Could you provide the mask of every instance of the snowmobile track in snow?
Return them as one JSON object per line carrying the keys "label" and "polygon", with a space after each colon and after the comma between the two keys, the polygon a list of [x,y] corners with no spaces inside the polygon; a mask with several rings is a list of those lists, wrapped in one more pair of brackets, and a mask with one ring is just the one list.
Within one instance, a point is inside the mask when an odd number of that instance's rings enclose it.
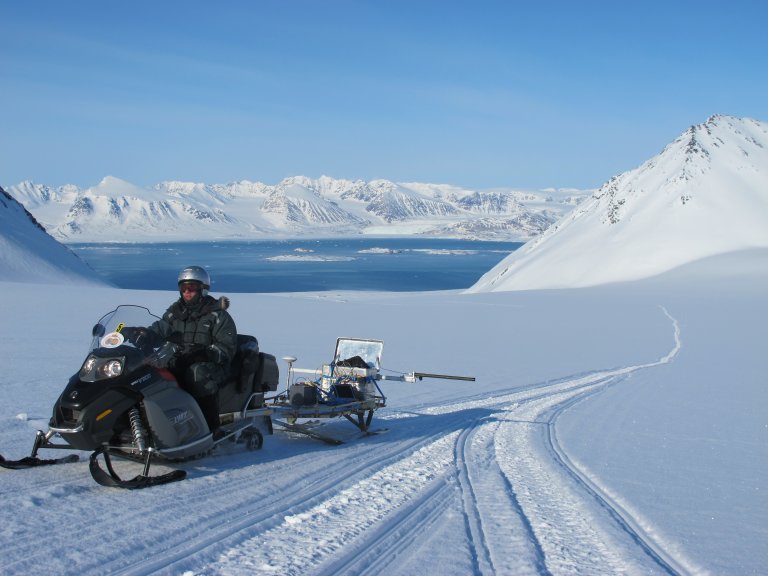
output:
{"label": "snowmobile track in snow", "polygon": [[473,553],[474,572],[478,574],[507,574],[525,572],[533,565],[540,574],[545,572],[543,553],[533,531],[518,502],[514,491],[495,458],[493,445],[498,428],[498,422],[475,421],[472,426],[460,434],[456,447],[456,460],[457,474],[462,493],[463,507]]}
{"label": "snowmobile track in snow", "polygon": [[[190,539],[188,526],[181,526],[178,532],[164,535],[167,547],[161,558],[148,558],[129,566],[114,567],[114,574],[141,574],[158,570],[182,568],[194,563],[194,558],[204,555],[207,562],[233,547],[237,548],[256,534],[284,526],[286,518],[300,518],[321,506],[346,488],[353,487],[365,481],[371,474],[397,464],[409,455],[427,446],[445,434],[437,430],[434,434],[423,437],[410,438],[396,444],[384,442],[377,444],[375,449],[366,449],[363,445],[351,458],[337,459],[339,447],[327,448],[318,454],[318,467],[312,471],[311,482],[307,484],[300,478],[286,482],[286,489],[278,493],[253,495],[244,503],[242,499],[254,479],[250,476],[241,481],[228,482],[225,492],[218,486],[211,486],[210,496],[223,500],[229,495],[229,501],[238,503],[229,514],[209,519],[196,530],[203,536]],[[317,450],[319,446],[308,441],[308,449]],[[321,462],[329,459],[329,464],[323,468]],[[301,557],[301,550],[293,554]],[[364,443],[371,439],[360,439]]]}
{"label": "snowmobile track in snow", "polygon": [[[120,507],[120,517],[129,527],[141,524],[141,518],[151,518],[143,533],[129,535],[129,550],[101,548],[95,556],[79,555],[74,566],[79,574],[216,573],[277,573],[285,575],[404,574],[400,559],[413,562],[430,547],[429,537],[448,519],[463,523],[468,543],[466,572],[483,575],[521,573],[551,574],[604,573],[673,574],[686,572],[642,529],[639,521],[570,458],[557,438],[557,418],[594,394],[621,383],[634,372],[669,362],[680,348],[678,323],[672,319],[676,345],[668,355],[652,363],[579,374],[522,388],[510,388],[457,401],[383,412],[391,432],[334,448],[305,439],[282,435],[262,451],[209,458],[183,465],[191,474],[187,481],[158,489],[152,504],[90,485],[84,463],[29,478],[42,491],[72,506],[73,529],[85,541],[123,541],[126,537],[107,515],[103,523],[83,524],[76,520],[83,492],[89,492],[104,509]],[[34,564],[18,563],[7,568],[20,573],[34,569]],[[264,473],[285,481],[261,486],[259,479]],[[189,518],[179,512],[180,501],[193,513]],[[311,451],[311,470],[300,468]],[[67,551],[53,548],[49,554],[65,556]],[[39,543],[29,542],[30,559]],[[279,451],[291,447],[283,458]]]}
{"label": "snowmobile track in snow", "polygon": [[[678,573],[674,566],[663,559],[663,555],[648,537],[631,528],[634,523],[627,521],[619,506],[607,497],[601,497],[582,480],[583,475],[569,460],[558,455],[565,453],[554,439],[553,432],[557,417],[573,405],[623,380],[624,369],[613,375],[597,374],[576,386],[556,385],[548,395],[532,396],[511,407],[505,415],[494,439],[500,466],[514,489],[522,511],[543,554],[545,569],[538,572],[559,574],[582,573]],[[597,497],[600,508],[590,505],[589,500]],[[601,508],[607,514],[596,514]]]}
{"label": "snowmobile track in snow", "polygon": [[556,432],[555,423],[557,419],[565,410],[589,397],[593,393],[589,393],[571,399],[553,408],[547,419],[549,424],[546,428],[546,439],[553,458],[598,502],[649,556],[655,560],[659,567],[670,574],[680,574],[685,573],[685,569],[680,566],[675,559],[662,548],[656,545],[652,538],[648,536],[639,524],[627,510],[607,494],[578,467],[572,462],[558,442]]}
{"label": "snowmobile track in snow", "polygon": [[[462,407],[483,405],[488,408],[502,411],[497,423],[476,419],[458,437],[456,448],[456,465],[469,537],[473,547],[474,572],[480,574],[512,573],[535,570],[538,574],[604,571],[677,574],[684,572],[676,561],[651,539],[625,509],[613,500],[572,463],[556,440],[555,423],[560,415],[579,402],[626,379],[632,372],[669,362],[680,349],[679,330],[676,321],[670,317],[675,329],[675,347],[668,355],[653,363],[581,375],[468,403],[461,403]],[[585,498],[595,499],[615,526],[596,528],[607,523],[604,518],[594,523],[583,518],[592,507],[580,503]],[[582,537],[584,544],[575,548],[590,551],[582,558],[575,557],[564,543]],[[613,548],[626,549],[639,548],[640,553],[616,554]],[[483,503],[483,495],[491,494],[490,503]],[[450,404],[432,410],[451,410]],[[519,565],[510,564],[510,557],[519,560]],[[554,484],[561,484],[558,490],[550,491]],[[473,440],[480,445],[472,450]]]}

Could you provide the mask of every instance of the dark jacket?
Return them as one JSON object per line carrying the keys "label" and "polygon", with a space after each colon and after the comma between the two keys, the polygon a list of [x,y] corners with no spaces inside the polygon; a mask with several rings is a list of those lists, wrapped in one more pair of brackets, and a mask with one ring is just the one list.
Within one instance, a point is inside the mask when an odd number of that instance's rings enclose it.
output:
{"label": "dark jacket", "polygon": [[235,355],[237,344],[237,331],[235,323],[231,316],[226,310],[229,302],[225,299],[217,300],[207,294],[194,304],[188,305],[180,298],[166,310],[161,320],[154,323],[150,328],[164,339],[172,341],[181,347],[181,355],[196,355],[195,361],[212,362],[227,369]]}

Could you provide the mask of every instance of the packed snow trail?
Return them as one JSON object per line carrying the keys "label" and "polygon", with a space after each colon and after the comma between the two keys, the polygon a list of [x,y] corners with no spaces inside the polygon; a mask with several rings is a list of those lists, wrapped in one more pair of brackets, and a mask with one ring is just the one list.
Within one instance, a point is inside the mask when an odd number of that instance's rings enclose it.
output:
{"label": "packed snow trail", "polygon": [[546,573],[544,554],[522,509],[508,477],[504,474],[494,453],[499,428],[498,420],[487,418],[464,430],[457,443],[456,456],[457,470],[464,502],[464,510],[474,551],[476,574],[518,574],[530,571],[532,567],[539,573]]}
{"label": "packed snow trail", "polygon": [[[640,528],[639,523],[571,462],[555,436],[557,417],[579,402],[627,379],[632,373],[670,362],[680,349],[679,330],[674,320],[675,346],[665,357],[648,364],[597,371],[446,403],[379,412],[391,431],[332,448],[289,433],[268,437],[263,451],[215,456],[184,465],[191,477],[184,482],[152,489],[152,499],[91,485],[85,463],[31,472],[29,489],[22,495],[5,493],[9,512],[19,519],[15,529],[24,531],[26,524],[54,526],[63,506],[72,514],[66,527],[90,545],[83,549],[57,549],[55,540],[48,545],[50,571],[65,574],[146,574],[150,573],[231,574],[412,574],[431,566],[452,574],[673,574],[686,571]],[[34,572],[41,542],[16,540],[13,560],[4,567],[11,573]],[[106,511],[100,523],[83,510],[96,506]],[[143,531],[126,533],[124,527],[144,526]],[[47,520],[47,505],[56,500],[55,509]]]}
{"label": "packed snow trail", "polygon": [[[373,461],[368,463],[370,474],[340,491],[330,490],[313,507],[297,513],[289,506],[278,525],[246,540],[194,572],[229,574],[256,571],[285,574],[406,574],[411,569],[396,565],[398,556],[414,557],[415,540],[451,510],[460,508],[470,544],[468,570],[475,574],[676,573],[681,570],[647,536],[632,528],[623,511],[605,496],[596,507],[594,490],[588,489],[566,459],[557,456],[551,431],[558,415],[576,402],[624,380],[632,372],[670,362],[680,348],[679,329],[675,320],[675,349],[656,362],[577,376],[487,398],[422,408],[419,414],[441,418],[429,428],[427,438],[377,470]],[[401,430],[412,415],[394,412],[390,417]]]}

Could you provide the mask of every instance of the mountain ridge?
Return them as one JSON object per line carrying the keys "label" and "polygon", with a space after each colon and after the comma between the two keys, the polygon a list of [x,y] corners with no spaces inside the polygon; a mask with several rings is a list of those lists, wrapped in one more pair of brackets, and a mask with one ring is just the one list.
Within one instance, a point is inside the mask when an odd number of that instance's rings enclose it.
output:
{"label": "mountain ridge", "polygon": [[337,236],[367,234],[388,235],[416,234],[486,240],[527,240],[536,236],[592,192],[574,189],[530,191],[507,189],[481,191],[440,184],[397,183],[382,179],[369,181],[336,179],[326,176],[314,179],[303,176],[289,177],[274,185],[244,180],[225,184],[167,181],[145,188],[108,175],[95,186],[82,189],[70,184],[56,188],[28,181],[9,187],[9,192],[42,222],[52,236],[63,242],[113,241],[164,240],[234,239],[285,236]]}
{"label": "mountain ridge", "polygon": [[470,292],[582,287],[649,277],[696,260],[731,251],[768,246],[768,122],[715,114],[702,124],[692,126],[664,148],[661,152],[635,169],[613,177],[564,218],[501,262],[470,288]]}

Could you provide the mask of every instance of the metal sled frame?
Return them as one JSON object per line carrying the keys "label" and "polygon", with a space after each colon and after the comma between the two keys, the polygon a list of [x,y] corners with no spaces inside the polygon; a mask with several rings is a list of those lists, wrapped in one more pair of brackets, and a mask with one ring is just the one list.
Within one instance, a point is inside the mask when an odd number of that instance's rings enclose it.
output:
{"label": "metal sled frame", "polygon": [[[386,405],[386,399],[377,381],[385,378],[380,374],[381,353],[383,349],[383,341],[377,340],[349,338],[338,338],[333,361],[319,369],[293,368],[294,357],[284,357],[289,364],[285,391],[270,399],[275,416],[272,421],[285,430],[302,434],[333,444],[341,444],[341,440],[325,435],[299,420],[336,418],[343,417],[365,434],[369,434],[374,412]],[[295,383],[314,391],[316,402],[308,404],[291,403],[290,391]],[[351,356],[356,356],[364,361],[367,367],[341,365]],[[338,392],[342,387],[353,388],[358,397],[339,396]],[[300,374],[314,377],[314,379],[297,381],[295,377]]]}
{"label": "metal sled frame", "polygon": [[344,441],[320,433],[307,424],[298,422],[301,419],[326,419],[343,417],[353,424],[364,434],[369,434],[374,411],[386,405],[386,401],[383,396],[377,397],[374,404],[370,400],[349,402],[342,404],[325,404],[319,403],[313,406],[296,407],[285,402],[281,395],[274,399],[276,403],[272,406],[275,414],[281,418],[272,418],[273,423],[286,430],[303,434],[331,444],[340,444]]}

